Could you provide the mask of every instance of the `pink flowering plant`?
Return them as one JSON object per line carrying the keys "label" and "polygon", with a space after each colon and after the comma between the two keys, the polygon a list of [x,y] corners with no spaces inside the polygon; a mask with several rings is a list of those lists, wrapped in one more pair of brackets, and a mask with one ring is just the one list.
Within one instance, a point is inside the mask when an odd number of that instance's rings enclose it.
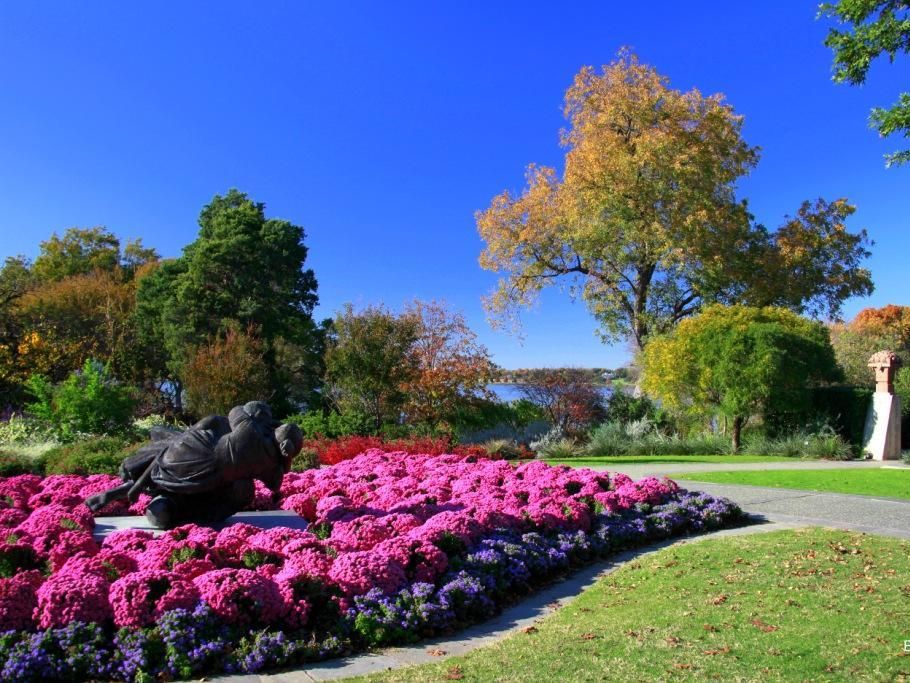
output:
{"label": "pink flowering plant", "polygon": [[[36,477],[30,474],[0,480],[0,629],[0,679],[25,681],[108,677],[119,680],[191,677],[219,671],[252,672],[332,655],[354,648],[408,642],[482,619],[561,572],[620,549],[658,539],[739,523],[740,511],[729,501],[688,493],[667,479],[631,480],[623,475],[528,462],[520,465],[462,455],[412,455],[371,450],[335,466],[286,475],[277,504],[263,490],[252,507],[291,510],[308,521],[307,530],[264,529],[238,522],[219,530],[189,524],[158,535],[136,530],[117,531],[99,543],[92,535],[95,519],[82,500],[117,481],[104,475]],[[130,506],[120,504],[99,514],[141,514],[144,502]]]}

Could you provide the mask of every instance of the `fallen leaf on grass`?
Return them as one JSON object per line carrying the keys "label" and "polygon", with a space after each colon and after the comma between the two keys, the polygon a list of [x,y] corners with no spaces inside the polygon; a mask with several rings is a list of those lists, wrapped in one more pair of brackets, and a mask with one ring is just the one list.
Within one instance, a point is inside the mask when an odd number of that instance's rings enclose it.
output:
{"label": "fallen leaf on grass", "polygon": [[671,647],[676,647],[681,642],[679,638],[674,636],[670,636],[665,639],[666,644]]}
{"label": "fallen leaf on grass", "polygon": [[596,634],[590,633],[583,633],[580,637],[581,640],[589,641],[597,638]]}
{"label": "fallen leaf on grass", "polygon": [[532,634],[538,632],[537,628],[533,626],[529,626],[522,629],[522,632],[528,634]]}
{"label": "fallen leaf on grass", "polygon": [[448,668],[443,678],[446,680],[460,680],[464,678],[463,672],[460,666],[453,666]]}
{"label": "fallen leaf on grass", "polygon": [[725,646],[719,649],[706,650],[702,652],[704,655],[711,656],[721,654],[726,654],[730,652],[730,646]]}
{"label": "fallen leaf on grass", "polygon": [[729,597],[725,594],[721,594],[716,596],[711,599],[711,603],[716,606],[725,603]]}
{"label": "fallen leaf on grass", "polygon": [[750,622],[762,631],[767,633],[768,632],[772,632],[778,630],[778,627],[773,625],[767,624],[760,619],[754,619]]}
{"label": "fallen leaf on grass", "polygon": [[683,670],[692,668],[692,664],[680,663],[674,663],[674,668]]}
{"label": "fallen leaf on grass", "polygon": [[445,656],[447,653],[447,651],[437,648],[428,650],[428,653],[430,656],[437,657]]}
{"label": "fallen leaf on grass", "polygon": [[704,631],[715,632],[719,630],[714,626],[710,624],[705,624],[704,623],[703,627]]}

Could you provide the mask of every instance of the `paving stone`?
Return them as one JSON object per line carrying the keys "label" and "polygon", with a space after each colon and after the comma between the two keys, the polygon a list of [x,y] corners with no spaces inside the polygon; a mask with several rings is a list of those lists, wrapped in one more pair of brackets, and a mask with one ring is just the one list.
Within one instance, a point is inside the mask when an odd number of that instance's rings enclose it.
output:
{"label": "paving stone", "polygon": [[316,679],[310,676],[306,670],[297,670],[299,671],[281,672],[283,673],[261,675],[258,679],[258,683],[313,683]]}
{"label": "paving stone", "polygon": [[[331,660],[308,666],[304,671],[315,681],[326,681],[375,673],[392,669],[402,666],[395,659],[384,654],[369,653],[363,655]],[[266,676],[262,679],[268,680]]]}

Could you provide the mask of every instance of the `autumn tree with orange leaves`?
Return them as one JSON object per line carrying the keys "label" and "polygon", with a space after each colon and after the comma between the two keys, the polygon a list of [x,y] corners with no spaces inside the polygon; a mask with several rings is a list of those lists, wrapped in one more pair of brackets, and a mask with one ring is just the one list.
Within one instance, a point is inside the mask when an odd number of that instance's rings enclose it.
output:
{"label": "autumn tree with orange leaves", "polygon": [[405,411],[410,422],[421,422],[437,428],[442,422],[451,421],[457,412],[481,397],[491,398],[485,386],[491,381],[495,367],[486,348],[477,341],[476,335],[468,326],[462,313],[448,310],[445,304],[437,301],[425,302],[416,300],[406,308],[404,315],[413,319],[417,330],[416,337],[408,352],[407,361],[414,371],[401,387],[406,396]]}
{"label": "autumn tree with orange leaves", "polygon": [[836,324],[831,326],[831,337],[838,363],[843,370],[848,383],[858,386],[874,387],[874,375],[867,366],[868,360],[875,352],[887,349],[895,352],[903,358],[904,366],[899,372],[908,380],[907,372],[910,367],[910,307],[890,304],[880,308],[868,308],[861,310],[852,321],[846,324]]}
{"label": "autumn tree with orange leaves", "polygon": [[386,424],[405,421],[411,424],[422,424],[434,429],[451,424],[461,410],[468,410],[480,399],[488,397],[485,386],[491,380],[494,368],[486,348],[477,341],[461,313],[450,311],[444,303],[415,300],[398,316],[382,306],[370,306],[357,312],[348,304],[333,322],[333,337],[326,356],[328,394],[341,412],[355,412],[368,416],[377,432]]}
{"label": "autumn tree with orange leaves", "polygon": [[651,334],[665,332],[709,302],[784,306],[797,312],[836,318],[846,297],[872,292],[870,273],[859,265],[868,254],[866,232],[849,233],[844,222],[854,210],[845,200],[806,202],[775,232],[754,223],[745,201],[736,198],[736,181],[755,168],[760,154],[741,138],[742,119],[720,95],[705,96],[695,89],[684,92],[670,87],[667,78],[626,50],[599,72],[589,66],[580,70],[566,94],[564,112],[570,126],[561,134],[566,153],[563,171],[531,164],[527,171],[527,187],[518,196],[506,190],[475,216],[485,247],[479,260],[483,268],[503,274],[496,290],[484,301],[494,325],[518,322],[518,312],[532,304],[543,288],[560,284],[585,302],[598,321],[605,340],[631,339],[640,347]]}

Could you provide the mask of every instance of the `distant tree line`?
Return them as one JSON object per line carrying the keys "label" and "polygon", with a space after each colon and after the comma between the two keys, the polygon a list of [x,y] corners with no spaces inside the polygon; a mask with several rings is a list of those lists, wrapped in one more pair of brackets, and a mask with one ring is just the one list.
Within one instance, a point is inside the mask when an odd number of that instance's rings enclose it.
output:
{"label": "distant tree line", "polygon": [[[496,368],[492,381],[496,383],[517,384],[527,384],[540,374],[541,370],[547,370],[553,368],[526,368],[512,369]],[[603,385],[608,384],[610,380],[617,376],[624,376],[626,372],[625,368],[614,370],[606,368],[573,368],[584,375],[590,383]]]}

